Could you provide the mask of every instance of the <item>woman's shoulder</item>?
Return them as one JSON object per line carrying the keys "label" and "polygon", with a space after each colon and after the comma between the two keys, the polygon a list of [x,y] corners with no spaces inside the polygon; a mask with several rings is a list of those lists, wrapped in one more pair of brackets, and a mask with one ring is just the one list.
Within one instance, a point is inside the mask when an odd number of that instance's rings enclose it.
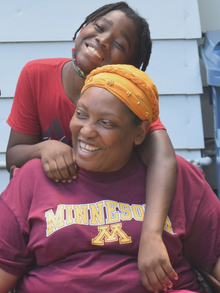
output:
{"label": "woman's shoulder", "polygon": [[203,179],[201,180],[205,180],[204,174],[202,170],[197,166],[193,164],[193,163],[178,155],[176,155],[178,166],[178,172],[181,172],[181,174],[186,176],[188,175],[192,176],[194,173],[194,176]]}
{"label": "woman's shoulder", "polygon": [[177,194],[181,194],[184,196],[185,200],[190,202],[193,200],[198,201],[196,200],[201,200],[207,188],[208,184],[205,178],[203,171],[199,169],[199,167],[188,161],[182,157],[181,156],[177,156],[178,170],[176,185],[176,192]]}
{"label": "woman's shoulder", "polygon": [[43,175],[44,177],[44,173],[41,160],[42,159],[36,158],[25,163],[21,168],[17,168],[15,171],[13,176],[12,179],[16,179],[17,183],[24,181],[28,181],[30,179],[32,182],[40,176]]}
{"label": "woman's shoulder", "polygon": [[16,214],[19,209],[25,209],[26,213],[27,214],[31,204],[33,197],[34,192],[33,192],[35,188],[41,184],[43,184],[42,179],[44,177],[42,165],[40,159],[33,159],[25,164],[20,168],[18,169],[16,173],[10,181],[8,185],[1,195],[1,198],[10,209]]}

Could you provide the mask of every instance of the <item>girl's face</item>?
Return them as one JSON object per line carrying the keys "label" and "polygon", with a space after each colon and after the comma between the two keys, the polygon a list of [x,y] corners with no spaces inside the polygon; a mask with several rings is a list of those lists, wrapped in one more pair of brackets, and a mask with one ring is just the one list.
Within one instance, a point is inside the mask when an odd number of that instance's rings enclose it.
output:
{"label": "girl's face", "polygon": [[135,53],[135,47],[137,40],[137,33],[133,21],[126,16],[121,10],[115,10],[106,14],[96,21],[88,24],[80,33],[76,40],[75,47],[78,65],[87,74],[97,67],[109,64],[131,64]]}
{"label": "girl's face", "polygon": [[119,169],[123,167],[129,159],[134,145],[140,144],[143,140],[147,132],[143,123],[137,127],[132,124],[131,114],[128,114],[124,104],[116,97],[111,93],[105,89],[97,87],[90,87],[84,91],[77,104],[77,107],[70,123],[70,128],[72,135],[73,146],[78,166],[90,171],[107,172],[111,172]]}

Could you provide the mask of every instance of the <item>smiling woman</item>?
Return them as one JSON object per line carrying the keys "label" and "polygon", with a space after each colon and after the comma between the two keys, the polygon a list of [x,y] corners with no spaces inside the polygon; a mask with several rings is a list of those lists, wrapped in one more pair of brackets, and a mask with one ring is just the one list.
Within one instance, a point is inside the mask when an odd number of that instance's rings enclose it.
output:
{"label": "smiling woman", "polygon": [[[147,75],[134,67],[130,65],[117,65],[113,66],[109,65],[92,71],[85,81],[85,85],[82,90],[82,94],[77,104],[76,110],[70,123],[70,127],[72,134],[72,139],[76,157],[76,161],[78,165],[86,170],[104,172],[110,172],[115,171],[121,168],[126,164],[130,157],[133,147],[142,143],[150,126],[150,123],[158,118],[158,94],[155,86]],[[136,120],[138,123],[133,122]]]}
{"label": "smiling woman", "polygon": [[[133,292],[137,289],[139,293],[147,291],[142,284],[137,265],[137,254],[142,221],[144,217],[145,187],[146,170],[134,150],[135,145],[141,144],[147,133],[151,122],[158,118],[158,95],[156,87],[148,76],[143,72],[131,65],[108,65],[93,71],[87,78],[70,124],[70,129],[78,167],[78,178],[67,185],[50,181],[44,173],[39,159],[32,160],[24,166],[16,175],[0,198],[0,209],[4,208],[0,216],[0,288],[0,292],[6,292],[13,284],[19,278],[16,284],[16,292],[55,292],[62,287],[62,292],[127,292]],[[8,233],[3,233],[2,227],[7,223],[2,220],[9,217],[13,220],[5,228]],[[26,177],[26,172],[34,178],[28,186],[23,182]],[[138,175],[138,184],[134,186],[133,181]],[[37,177],[29,169],[36,171]],[[15,236],[10,229],[17,231]],[[15,194],[15,188],[21,191]],[[130,282],[126,281],[129,276]]]}
{"label": "smiling woman", "polygon": [[[122,102],[111,93],[104,89],[91,87],[92,88],[87,89],[80,99],[70,126],[73,137],[73,145],[75,152],[77,164],[87,170],[93,171],[108,172],[114,171],[119,169],[127,162],[136,139],[135,138],[136,128],[133,127],[131,119],[127,115],[122,104]],[[93,102],[91,105],[91,99]]]}

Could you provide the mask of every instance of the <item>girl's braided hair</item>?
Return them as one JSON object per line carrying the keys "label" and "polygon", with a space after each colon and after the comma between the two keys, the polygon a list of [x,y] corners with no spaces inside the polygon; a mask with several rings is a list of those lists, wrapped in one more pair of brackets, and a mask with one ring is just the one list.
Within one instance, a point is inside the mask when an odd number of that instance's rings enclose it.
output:
{"label": "girl's braided hair", "polygon": [[106,5],[105,5],[94,11],[94,12],[87,16],[85,20],[77,30],[74,35],[73,40],[75,40],[78,32],[86,25],[100,18],[110,12],[114,10],[119,10],[125,13],[126,16],[133,21],[134,24],[137,31],[137,37],[138,37],[135,49],[135,54],[133,57],[133,61],[131,65],[133,65],[143,71],[145,71],[150,59],[151,52],[152,46],[152,42],[150,36],[149,26],[146,20],[140,16],[131,8],[129,6],[126,2],[118,2]]}

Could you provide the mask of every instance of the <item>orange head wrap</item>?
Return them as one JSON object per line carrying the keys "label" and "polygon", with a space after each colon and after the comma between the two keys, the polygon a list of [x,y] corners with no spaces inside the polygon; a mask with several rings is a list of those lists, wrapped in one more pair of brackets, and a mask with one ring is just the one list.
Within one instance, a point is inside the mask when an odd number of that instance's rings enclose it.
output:
{"label": "orange head wrap", "polygon": [[158,94],[157,89],[153,82],[146,73],[142,71],[131,65],[118,64],[116,65],[108,65],[94,69],[86,78],[84,87],[82,88],[81,93],[83,93],[87,88],[92,86],[104,88],[115,95],[117,97],[125,104],[142,120],[149,120],[150,122],[154,122],[157,120],[159,112],[158,101]]}

